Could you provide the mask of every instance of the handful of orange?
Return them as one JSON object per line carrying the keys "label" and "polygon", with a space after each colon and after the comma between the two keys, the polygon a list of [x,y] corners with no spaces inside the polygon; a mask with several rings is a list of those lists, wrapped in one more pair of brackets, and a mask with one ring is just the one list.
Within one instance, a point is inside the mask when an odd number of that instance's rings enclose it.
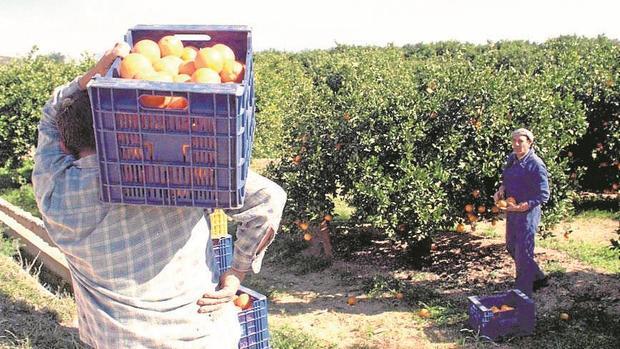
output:
{"label": "handful of orange", "polygon": [[[122,78],[155,81],[183,83],[240,83],[244,76],[245,65],[236,60],[234,51],[227,45],[218,43],[210,47],[198,48],[191,46],[185,47],[182,41],[173,35],[163,36],[158,42],[147,39],[138,41],[132,48],[131,53],[122,60],[120,66],[120,74]],[[141,103],[148,107],[163,108],[185,108],[188,103],[182,97],[147,96],[150,98],[141,98]]]}

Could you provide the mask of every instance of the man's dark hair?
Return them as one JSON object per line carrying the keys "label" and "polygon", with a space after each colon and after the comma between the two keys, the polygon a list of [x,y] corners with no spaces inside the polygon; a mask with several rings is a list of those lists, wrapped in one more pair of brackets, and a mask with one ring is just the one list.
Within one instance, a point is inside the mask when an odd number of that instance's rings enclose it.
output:
{"label": "man's dark hair", "polygon": [[91,107],[89,97],[87,91],[82,91],[69,98],[64,100],[61,105],[61,109],[57,117],[57,124],[61,140],[68,151],[78,159],[80,151],[85,150],[95,150],[96,147],[93,129],[93,124]]}

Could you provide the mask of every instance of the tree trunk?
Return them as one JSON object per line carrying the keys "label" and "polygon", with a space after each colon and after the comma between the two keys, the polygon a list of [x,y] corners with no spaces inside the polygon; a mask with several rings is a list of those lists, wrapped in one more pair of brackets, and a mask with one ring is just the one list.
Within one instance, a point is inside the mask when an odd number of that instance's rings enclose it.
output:
{"label": "tree trunk", "polygon": [[330,236],[329,222],[323,220],[319,226],[311,226],[308,231],[312,234],[313,238],[309,241],[310,245],[307,249],[302,252],[305,255],[317,257],[326,257],[331,259],[333,256],[333,248],[331,243]]}

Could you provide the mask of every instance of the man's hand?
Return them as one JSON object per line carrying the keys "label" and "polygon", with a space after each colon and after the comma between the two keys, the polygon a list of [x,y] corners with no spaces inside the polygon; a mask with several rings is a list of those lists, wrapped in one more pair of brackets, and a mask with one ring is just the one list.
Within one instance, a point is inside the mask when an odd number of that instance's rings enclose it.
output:
{"label": "man's hand", "polygon": [[117,57],[123,58],[130,53],[130,48],[128,44],[124,42],[119,42],[112,48],[105,52],[101,59],[97,62],[95,66],[88,71],[79,79],[78,83],[81,90],[85,90],[89,81],[97,74],[104,75]]}
{"label": "man's hand", "polygon": [[529,210],[529,205],[527,202],[523,202],[516,205],[511,205],[510,203],[506,209],[507,212],[525,212]]}
{"label": "man's hand", "polygon": [[498,190],[493,196],[495,202],[499,201],[499,200],[504,198],[505,194],[504,189],[504,187],[505,186],[501,185]]}
{"label": "man's hand", "polygon": [[221,275],[219,284],[216,291],[206,293],[196,302],[200,307],[198,311],[200,313],[206,313],[215,311],[223,307],[227,303],[232,301],[244,278],[245,274],[246,273],[230,269]]}

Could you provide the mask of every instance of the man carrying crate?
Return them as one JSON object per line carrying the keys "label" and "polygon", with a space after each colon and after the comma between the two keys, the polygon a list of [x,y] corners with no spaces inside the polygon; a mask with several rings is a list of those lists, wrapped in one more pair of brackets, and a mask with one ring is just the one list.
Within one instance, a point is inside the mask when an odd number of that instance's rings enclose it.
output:
{"label": "man carrying crate", "polygon": [[32,180],[37,203],[50,237],[65,255],[71,272],[75,297],[78,308],[80,338],[87,344],[96,348],[236,348],[239,338],[239,325],[232,299],[247,271],[258,272],[266,248],[275,237],[287,195],[278,185],[250,170],[247,179],[245,205],[239,209],[226,211],[233,219],[241,223],[237,233],[232,268],[218,278],[215,270],[208,229],[203,210],[198,208],[142,206],[101,203],[99,199],[99,169],[94,138],[90,102],[85,89],[92,76],[106,73],[116,57],[124,57],[129,51],[127,44],[119,44],[109,50],[91,70],[68,84],[57,88],[44,108],[39,127],[38,143]]}

